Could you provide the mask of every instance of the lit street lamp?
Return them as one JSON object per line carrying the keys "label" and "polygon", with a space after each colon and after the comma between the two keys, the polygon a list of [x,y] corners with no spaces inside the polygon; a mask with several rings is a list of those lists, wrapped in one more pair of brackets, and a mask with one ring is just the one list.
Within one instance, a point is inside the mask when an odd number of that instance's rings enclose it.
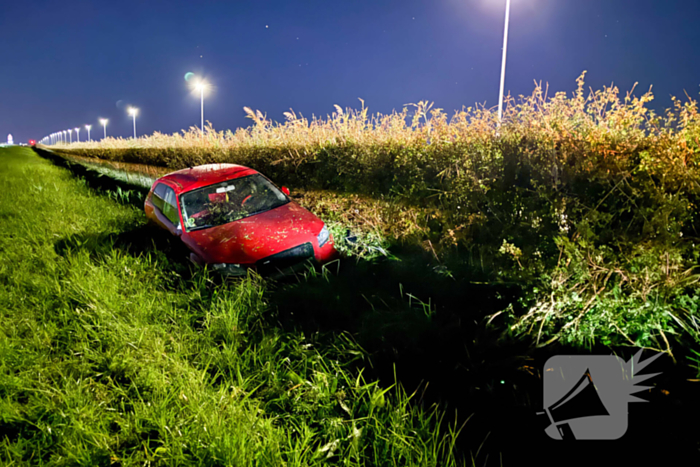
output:
{"label": "lit street lamp", "polygon": [[131,107],[128,110],[129,114],[133,117],[134,139],[136,139],[136,128],[135,119],[138,112],[138,109]]}
{"label": "lit street lamp", "polygon": [[504,40],[503,44],[502,65],[500,87],[499,104],[498,117],[500,126],[502,118],[503,96],[504,92],[505,72],[507,49],[508,32],[509,22],[510,0],[506,0],[506,13],[505,17]]}
{"label": "lit street lamp", "polygon": [[90,141],[90,135],[91,125],[85,125],[86,128],[88,133],[88,141]]}
{"label": "lit street lamp", "polygon": [[103,126],[104,130],[104,138],[106,138],[106,126],[108,122],[108,119],[101,118],[100,121],[100,122]]}
{"label": "lit street lamp", "polygon": [[67,130],[69,134],[69,142],[72,143],[72,129],[69,129]]}
{"label": "lit street lamp", "polygon": [[79,140],[79,132],[80,128],[78,127],[75,128],[77,138],[77,142],[81,142]]}

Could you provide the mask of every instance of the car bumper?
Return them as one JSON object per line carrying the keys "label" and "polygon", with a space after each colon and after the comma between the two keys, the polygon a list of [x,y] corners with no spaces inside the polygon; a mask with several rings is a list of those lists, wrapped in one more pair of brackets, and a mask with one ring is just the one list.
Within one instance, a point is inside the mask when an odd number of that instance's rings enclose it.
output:
{"label": "car bumper", "polygon": [[332,235],[323,246],[319,247],[316,242],[308,242],[266,257],[251,264],[210,264],[214,269],[222,275],[235,277],[246,276],[248,269],[252,269],[265,276],[277,277],[295,273],[309,266],[319,266],[338,258],[339,254],[334,245]]}
{"label": "car bumper", "polygon": [[314,243],[308,242],[262,259],[255,263],[254,268],[260,273],[264,275],[273,275],[277,276],[291,274],[299,271],[310,265],[316,266],[324,264],[335,259],[339,256],[337,251],[334,246],[332,235],[325,244],[321,247]]}

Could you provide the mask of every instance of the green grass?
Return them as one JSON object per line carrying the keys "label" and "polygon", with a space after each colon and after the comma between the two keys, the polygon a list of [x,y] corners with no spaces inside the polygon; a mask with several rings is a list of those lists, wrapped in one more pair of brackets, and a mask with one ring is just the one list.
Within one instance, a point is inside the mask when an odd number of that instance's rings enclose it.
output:
{"label": "green grass", "polygon": [[221,284],[174,258],[169,240],[146,229],[143,212],[118,195],[101,197],[79,179],[22,148],[0,150],[0,220],[0,379],[0,463],[6,465],[401,465],[442,466],[459,465],[453,449],[458,431],[436,407],[426,411],[413,405],[399,386],[382,387],[375,381],[365,381],[354,363],[367,355],[347,334],[337,333],[328,345],[300,331],[285,331],[277,325],[274,309],[267,304],[267,283],[252,275],[242,281]]}

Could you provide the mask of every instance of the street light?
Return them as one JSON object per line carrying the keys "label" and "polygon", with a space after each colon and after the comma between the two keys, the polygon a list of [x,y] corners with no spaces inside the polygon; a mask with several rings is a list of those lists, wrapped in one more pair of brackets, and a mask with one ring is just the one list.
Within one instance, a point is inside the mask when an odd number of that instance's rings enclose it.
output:
{"label": "street light", "polygon": [[87,130],[88,134],[88,141],[90,141],[90,135],[91,125],[87,125],[87,123],[85,126]]}
{"label": "street light", "polygon": [[104,138],[106,138],[106,126],[108,122],[108,119],[101,118],[99,121],[103,125],[104,131]]}
{"label": "street light", "polygon": [[77,142],[79,142],[79,132],[80,128],[78,127],[75,128],[77,138]]}
{"label": "street light", "polygon": [[69,142],[72,143],[72,129],[69,129],[67,130],[69,134]]}
{"label": "street light", "polygon": [[508,32],[509,22],[510,0],[506,0],[506,11],[505,18],[504,39],[503,45],[502,64],[500,87],[499,104],[498,117],[498,124],[500,125],[502,118],[503,97],[504,89],[505,76],[505,72],[507,49]]}
{"label": "street light", "polygon": [[134,139],[136,139],[136,128],[135,119],[139,109],[131,107],[128,110],[129,114],[133,117]]}

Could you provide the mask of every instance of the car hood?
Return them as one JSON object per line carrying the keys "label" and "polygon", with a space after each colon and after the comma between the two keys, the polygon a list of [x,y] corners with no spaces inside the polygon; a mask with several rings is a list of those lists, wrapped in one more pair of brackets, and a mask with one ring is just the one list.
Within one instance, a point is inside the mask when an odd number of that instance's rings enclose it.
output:
{"label": "car hood", "polygon": [[314,245],[318,234],[324,225],[323,221],[293,201],[274,209],[226,224],[201,230],[196,230],[187,234],[197,247],[206,263],[222,263],[249,264],[309,241]]}

